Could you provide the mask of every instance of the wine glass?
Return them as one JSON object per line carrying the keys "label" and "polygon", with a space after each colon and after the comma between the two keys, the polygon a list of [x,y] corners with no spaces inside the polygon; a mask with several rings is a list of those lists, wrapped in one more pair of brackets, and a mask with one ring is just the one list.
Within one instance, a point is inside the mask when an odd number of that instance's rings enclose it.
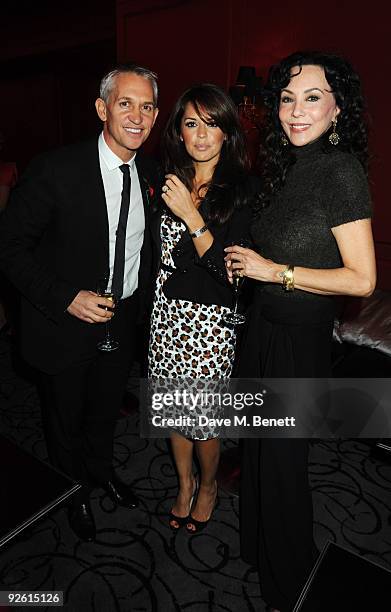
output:
{"label": "wine glass", "polygon": [[[109,276],[104,276],[98,280],[97,285],[96,292],[98,296],[104,297],[109,300],[115,305],[116,299],[111,289],[112,282],[112,278]],[[110,352],[115,350],[119,348],[119,342],[111,338],[110,331],[110,319],[108,319],[105,324],[105,338],[98,342],[97,347],[99,350],[106,352]],[[105,310],[114,310],[107,306],[100,306]]]}
{"label": "wine glass", "polygon": [[[222,318],[227,323],[231,325],[240,325],[245,323],[246,317],[242,314],[238,312],[240,293],[241,295],[241,290],[244,279],[243,274],[241,270],[233,269],[232,273],[233,304],[230,312],[224,314]],[[245,239],[243,239],[232,242],[230,246],[238,245],[245,248],[249,248],[249,241]],[[236,260],[232,260],[233,262]]]}

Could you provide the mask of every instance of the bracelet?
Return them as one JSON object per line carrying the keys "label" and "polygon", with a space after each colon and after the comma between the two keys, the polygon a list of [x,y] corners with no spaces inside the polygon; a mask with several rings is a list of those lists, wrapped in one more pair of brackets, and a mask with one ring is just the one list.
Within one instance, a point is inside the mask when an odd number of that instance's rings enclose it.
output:
{"label": "bracelet", "polygon": [[295,287],[294,276],[294,266],[290,264],[288,264],[286,268],[281,272],[277,275],[282,279],[282,285],[284,290],[287,291],[293,291]]}
{"label": "bracelet", "polygon": [[197,238],[207,231],[208,229],[207,225],[204,225],[204,226],[200,228],[195,231],[190,233],[190,236],[193,238]]}

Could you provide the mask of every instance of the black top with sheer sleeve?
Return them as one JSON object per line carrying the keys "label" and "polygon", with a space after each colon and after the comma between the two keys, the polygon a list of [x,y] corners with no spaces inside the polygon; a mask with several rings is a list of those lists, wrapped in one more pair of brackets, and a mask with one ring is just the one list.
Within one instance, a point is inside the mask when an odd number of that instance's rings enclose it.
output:
{"label": "black top with sheer sleeve", "polygon": [[[248,239],[252,222],[254,202],[259,191],[260,180],[256,177],[249,176],[244,178],[241,186],[247,197],[247,203],[234,211],[230,218],[223,223],[208,223],[206,214],[205,219],[213,236],[213,243],[203,256],[199,257],[189,232],[185,230],[172,252],[173,259],[175,266],[171,274],[164,284],[163,292],[168,299],[180,299],[208,305],[217,304],[230,307],[232,303],[232,287],[228,281],[224,259],[225,254],[224,247],[237,243],[242,239]],[[161,261],[161,217],[164,212],[168,212],[164,204],[160,209],[155,212],[147,229],[147,236],[155,265],[151,278],[149,296],[156,278]],[[205,202],[200,207],[200,212],[205,213]]]}
{"label": "black top with sheer sleeve", "polygon": [[[295,161],[288,171],[284,186],[260,214],[253,225],[251,233],[256,250],[266,258],[278,263],[317,269],[329,269],[343,266],[337,243],[330,229],[350,222],[371,217],[371,203],[367,179],[360,163],[353,155],[336,149],[325,149],[321,139],[302,147],[295,147]],[[317,300],[326,297],[303,291],[285,292],[280,284],[263,284],[262,289],[291,299],[302,298]]]}

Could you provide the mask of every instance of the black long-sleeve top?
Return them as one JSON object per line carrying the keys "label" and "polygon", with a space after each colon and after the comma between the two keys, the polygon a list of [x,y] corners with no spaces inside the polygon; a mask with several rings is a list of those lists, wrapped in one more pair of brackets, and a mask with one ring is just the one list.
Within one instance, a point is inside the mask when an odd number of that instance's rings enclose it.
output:
{"label": "black long-sleeve top", "polygon": [[[254,177],[248,177],[245,188],[248,198],[248,204],[235,209],[231,217],[224,223],[212,223],[208,224],[214,239],[212,244],[202,257],[198,256],[195,247],[187,229],[173,251],[173,258],[175,265],[173,272],[165,283],[163,289],[166,297],[173,299],[182,299],[204,304],[218,304],[224,306],[230,306],[232,302],[232,289],[227,278],[224,259],[225,254],[224,248],[232,244],[237,244],[242,238],[248,238],[253,216],[252,202],[256,199],[259,188],[259,180]],[[161,249],[160,228],[161,215],[164,209],[163,207],[152,216],[150,227],[150,238],[154,254],[155,269],[152,275],[155,279],[160,263],[160,253]],[[200,209],[201,213],[205,212],[203,203]]]}

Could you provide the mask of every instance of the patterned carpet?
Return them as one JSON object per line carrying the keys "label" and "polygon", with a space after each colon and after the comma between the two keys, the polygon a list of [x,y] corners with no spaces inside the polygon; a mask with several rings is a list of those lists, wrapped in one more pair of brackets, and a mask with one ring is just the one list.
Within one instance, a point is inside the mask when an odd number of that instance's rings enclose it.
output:
{"label": "patterned carpet", "polygon": [[[176,479],[165,440],[145,440],[138,437],[138,412],[132,411],[118,421],[115,440],[115,459],[118,475],[133,486],[142,501],[138,510],[115,509],[102,490],[96,490],[92,502],[99,535],[95,543],[78,542],[68,525],[65,510],[61,509],[37,523],[0,551],[0,581],[2,589],[37,590],[64,590],[65,611],[75,612],[263,612],[264,608],[260,593],[257,574],[240,559],[238,528],[238,500],[220,491],[220,501],[211,523],[206,532],[190,538],[184,531],[174,535],[167,525],[167,513],[176,495]],[[320,441],[312,445],[310,467],[315,513],[315,537],[319,549],[329,539],[385,567],[391,568],[391,466],[371,457],[367,443],[353,440]],[[41,458],[45,458],[46,451],[41,431],[39,404],[34,385],[26,374],[16,374],[11,359],[11,343],[4,335],[0,337],[0,432]],[[138,383],[131,377],[128,390]],[[235,443],[228,440],[223,444],[229,448]]]}

